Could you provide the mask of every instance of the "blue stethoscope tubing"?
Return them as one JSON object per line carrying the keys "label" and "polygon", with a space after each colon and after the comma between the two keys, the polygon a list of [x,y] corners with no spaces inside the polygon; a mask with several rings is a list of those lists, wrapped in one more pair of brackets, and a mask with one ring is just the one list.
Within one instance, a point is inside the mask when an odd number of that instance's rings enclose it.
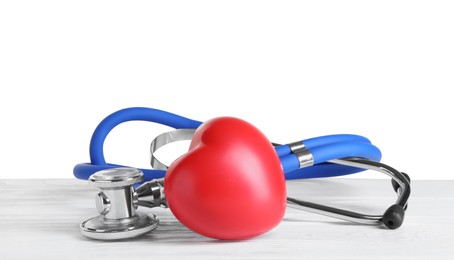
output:
{"label": "blue stethoscope tubing", "polygon": [[[370,142],[367,138],[357,135],[342,134],[317,137],[301,141],[313,156],[314,161],[314,165],[310,167],[300,168],[299,161],[288,145],[280,145],[275,147],[276,152],[279,157],[287,180],[294,179],[300,179],[341,176],[358,172],[363,171],[362,169],[330,163],[327,162],[331,160],[350,157],[358,157],[378,162],[381,158],[381,153],[379,149]],[[147,121],[161,124],[178,129],[197,129],[203,122],[190,119],[171,113],[157,109],[142,107],[130,107],[113,113],[102,120],[93,133],[90,144],[90,157],[91,163],[82,163],[75,166],[73,172],[76,178],[81,179],[87,179],[96,172],[102,170],[119,167],[126,167],[121,165],[106,163],[103,151],[104,142],[109,132],[119,124],[130,121]],[[165,170],[141,169],[144,174],[144,181],[165,177]]]}

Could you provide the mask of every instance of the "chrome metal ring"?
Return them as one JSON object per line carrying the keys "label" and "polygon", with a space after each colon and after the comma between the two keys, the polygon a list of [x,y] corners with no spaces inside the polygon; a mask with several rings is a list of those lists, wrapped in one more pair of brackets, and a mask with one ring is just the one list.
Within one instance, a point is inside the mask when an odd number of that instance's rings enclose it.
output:
{"label": "chrome metal ring", "polygon": [[191,140],[193,136],[196,129],[178,129],[158,135],[155,139],[153,139],[150,145],[150,164],[153,169],[162,170],[167,170],[168,166],[163,163],[156,158],[154,154],[157,150],[163,146],[174,142],[179,141]]}
{"label": "chrome metal ring", "polygon": [[297,156],[299,163],[299,167],[302,168],[308,167],[314,165],[314,161],[313,156],[310,152],[305,146],[302,141],[298,141],[293,143],[288,144],[289,147],[292,152],[293,153]]}

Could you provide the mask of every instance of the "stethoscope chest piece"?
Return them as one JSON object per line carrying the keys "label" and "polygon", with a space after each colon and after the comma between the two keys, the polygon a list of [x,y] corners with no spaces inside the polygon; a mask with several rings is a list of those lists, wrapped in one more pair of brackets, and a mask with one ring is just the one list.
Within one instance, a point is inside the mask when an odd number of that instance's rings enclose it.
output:
{"label": "stethoscope chest piece", "polygon": [[102,190],[95,196],[97,210],[100,214],[99,216],[89,219],[81,223],[80,228],[82,234],[90,238],[104,240],[113,240],[130,238],[142,235],[155,229],[158,225],[159,221],[155,215],[136,212],[136,210],[139,205],[138,197],[132,185],[143,181],[143,173],[139,170],[132,168],[117,168],[113,169],[103,170],[92,175],[89,180],[90,184]]}

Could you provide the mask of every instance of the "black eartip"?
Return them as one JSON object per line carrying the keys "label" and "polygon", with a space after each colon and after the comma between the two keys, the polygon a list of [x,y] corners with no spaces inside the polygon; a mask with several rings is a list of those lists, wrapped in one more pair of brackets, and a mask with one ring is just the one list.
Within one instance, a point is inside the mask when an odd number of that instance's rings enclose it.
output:
{"label": "black eartip", "polygon": [[383,221],[384,225],[390,229],[395,229],[399,228],[402,224],[404,220],[405,212],[402,206],[395,204],[393,205],[387,209],[383,215]]}
{"label": "black eartip", "polygon": [[[398,183],[393,179],[391,180],[394,191],[397,192],[398,188],[400,187]],[[411,180],[408,174],[407,174],[403,172],[401,172],[409,182],[410,184]]]}

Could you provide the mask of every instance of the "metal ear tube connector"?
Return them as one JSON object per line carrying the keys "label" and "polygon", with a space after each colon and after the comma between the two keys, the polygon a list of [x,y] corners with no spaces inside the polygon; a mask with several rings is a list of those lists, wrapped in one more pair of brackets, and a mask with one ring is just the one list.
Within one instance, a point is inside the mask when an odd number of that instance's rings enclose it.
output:
{"label": "metal ear tube connector", "polygon": [[405,216],[405,212],[410,194],[410,178],[407,174],[400,172],[389,166],[382,163],[358,158],[345,158],[328,161],[331,163],[364,169],[377,171],[387,175],[392,178],[392,183],[397,195],[397,201],[387,209],[384,213],[377,215],[368,215],[364,214],[327,206],[288,197],[287,200],[287,204],[289,207],[303,210],[327,216],[363,224],[379,225],[383,224],[390,229],[398,229],[402,224]]}
{"label": "metal ear tube connector", "polygon": [[94,239],[111,240],[130,238],[142,235],[153,230],[158,226],[159,220],[155,215],[138,212],[135,210],[140,206],[151,208],[160,206],[167,207],[164,195],[163,179],[149,181],[134,189],[133,185],[143,181],[143,175],[142,171],[132,168],[116,168],[95,172],[89,179],[90,184],[102,190],[95,197],[97,209],[100,215],[85,221],[80,225],[80,229],[83,235]]}

